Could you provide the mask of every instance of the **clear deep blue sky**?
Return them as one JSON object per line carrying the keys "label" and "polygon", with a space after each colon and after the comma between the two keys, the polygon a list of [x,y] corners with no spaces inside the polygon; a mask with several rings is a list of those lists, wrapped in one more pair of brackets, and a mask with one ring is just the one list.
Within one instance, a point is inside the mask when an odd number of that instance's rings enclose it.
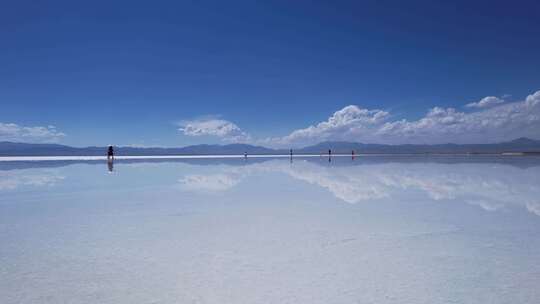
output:
{"label": "clear deep blue sky", "polygon": [[352,103],[364,108],[390,110],[396,118],[419,119],[431,106],[458,107],[489,95],[520,99],[540,88],[540,1],[172,1],[9,1],[3,1],[0,6],[0,122],[28,126],[54,126],[68,135],[60,142],[73,145],[136,144],[174,146],[219,140],[205,137],[189,137],[178,133],[176,122],[210,115],[231,121],[255,137],[280,136],[326,119],[334,112]]}

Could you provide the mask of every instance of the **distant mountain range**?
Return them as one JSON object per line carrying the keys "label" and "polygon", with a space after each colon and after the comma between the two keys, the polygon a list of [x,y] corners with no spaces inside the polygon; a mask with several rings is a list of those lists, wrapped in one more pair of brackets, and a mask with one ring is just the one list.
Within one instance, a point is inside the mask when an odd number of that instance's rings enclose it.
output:
{"label": "distant mountain range", "polygon": [[[409,144],[397,145],[367,144],[351,142],[322,142],[318,144],[294,150],[294,154],[316,154],[327,153],[330,148],[333,154],[350,154],[353,150],[357,153],[381,153],[398,154],[421,153],[490,153],[533,152],[540,153],[540,141],[527,138],[519,138],[512,141],[492,144],[443,144],[429,145]],[[226,155],[247,153],[252,154],[289,154],[289,149],[275,149],[245,144],[211,145],[202,144],[176,148],[119,147],[115,147],[116,155],[204,155],[221,154]],[[0,156],[95,156],[106,155],[107,147],[96,147],[96,146],[80,148],[56,144],[40,144],[5,142],[0,142]]]}
{"label": "distant mountain range", "polygon": [[[235,154],[242,154],[246,152],[250,154],[274,154],[279,151],[263,147],[244,144],[212,145],[202,144],[176,148],[146,147],[115,147],[115,155],[129,155],[133,156],[150,155],[201,155],[222,154],[226,155]],[[38,144],[5,142],[0,142],[0,156],[95,156],[106,155],[107,151],[107,147],[98,147],[94,146],[81,148],[55,144]]]}
{"label": "distant mountain range", "polygon": [[426,153],[494,153],[517,152],[540,152],[540,140],[535,140],[527,138],[519,138],[512,141],[490,144],[454,144],[450,143],[429,145],[425,144],[407,144],[395,145],[373,144],[368,144],[348,142],[325,142],[299,149],[297,153],[321,153],[318,151],[327,151],[331,148],[333,153],[349,153],[353,150],[357,153],[386,153],[393,154]]}

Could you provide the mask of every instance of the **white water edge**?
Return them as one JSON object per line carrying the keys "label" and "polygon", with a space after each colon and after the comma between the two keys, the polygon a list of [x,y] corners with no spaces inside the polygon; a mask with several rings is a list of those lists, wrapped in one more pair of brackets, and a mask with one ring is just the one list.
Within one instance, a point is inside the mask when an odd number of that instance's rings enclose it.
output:
{"label": "white water edge", "polygon": [[[1,156],[0,161],[55,161],[62,160],[60,161],[79,160],[107,160],[107,156]],[[146,156],[115,156],[114,160],[133,159],[205,159],[228,158],[244,158],[244,155],[150,155]],[[247,158],[279,158],[290,157],[290,155],[283,154],[281,155],[248,155]],[[303,154],[296,155],[292,157],[321,157],[321,155]],[[331,157],[337,157],[350,156],[352,155],[334,154]],[[323,153],[322,157],[329,156],[324,154]]]}
{"label": "white water edge", "polygon": [[[0,162],[15,161],[78,161],[101,160],[107,160],[107,156],[0,156]],[[245,158],[244,154],[226,155],[221,155],[217,154],[215,155],[149,155],[127,156],[115,156],[113,160],[148,159],[224,159]],[[393,153],[382,153],[364,154],[360,153],[353,156],[355,157],[382,156],[394,156],[398,157],[409,156],[472,156],[476,157],[481,156],[515,156],[523,156],[523,154],[476,154],[472,155],[464,153],[454,153],[450,154],[436,153],[427,154],[415,153],[401,153],[397,154]],[[291,157],[290,154],[248,154],[247,158],[287,158]],[[328,157],[328,154],[293,154],[293,158],[322,157]],[[351,154],[332,154],[331,157],[351,157]]]}

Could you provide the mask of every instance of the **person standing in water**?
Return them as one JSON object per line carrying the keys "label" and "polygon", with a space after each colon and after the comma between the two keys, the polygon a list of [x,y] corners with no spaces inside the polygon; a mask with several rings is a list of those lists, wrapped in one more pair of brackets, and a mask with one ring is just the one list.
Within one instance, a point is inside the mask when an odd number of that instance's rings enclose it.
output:
{"label": "person standing in water", "polygon": [[293,156],[293,151],[294,150],[290,149],[290,161],[292,164]]}
{"label": "person standing in water", "polygon": [[111,144],[108,148],[107,156],[107,160],[110,161],[114,160],[114,150],[112,145]]}
{"label": "person standing in water", "polygon": [[331,162],[331,157],[332,153],[330,148],[328,151],[328,161]]}

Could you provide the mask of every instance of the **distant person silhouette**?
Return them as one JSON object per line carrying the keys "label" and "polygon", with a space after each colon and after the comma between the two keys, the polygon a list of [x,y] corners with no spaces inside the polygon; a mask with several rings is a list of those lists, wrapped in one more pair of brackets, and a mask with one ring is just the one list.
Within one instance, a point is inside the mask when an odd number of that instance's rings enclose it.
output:
{"label": "distant person silhouette", "polygon": [[244,158],[247,159],[247,152],[244,152]]}
{"label": "distant person silhouette", "polygon": [[352,160],[356,159],[355,158],[355,152],[353,149],[351,153],[352,157]]}
{"label": "distant person silhouette", "polygon": [[293,151],[294,150],[290,149],[290,161],[292,164],[293,156]]}
{"label": "distant person silhouette", "polygon": [[109,146],[108,148],[107,155],[107,159],[110,161],[114,160],[114,151],[113,146]]}
{"label": "distant person silhouette", "polygon": [[328,151],[328,162],[331,162],[331,158],[332,152],[330,148]]}

